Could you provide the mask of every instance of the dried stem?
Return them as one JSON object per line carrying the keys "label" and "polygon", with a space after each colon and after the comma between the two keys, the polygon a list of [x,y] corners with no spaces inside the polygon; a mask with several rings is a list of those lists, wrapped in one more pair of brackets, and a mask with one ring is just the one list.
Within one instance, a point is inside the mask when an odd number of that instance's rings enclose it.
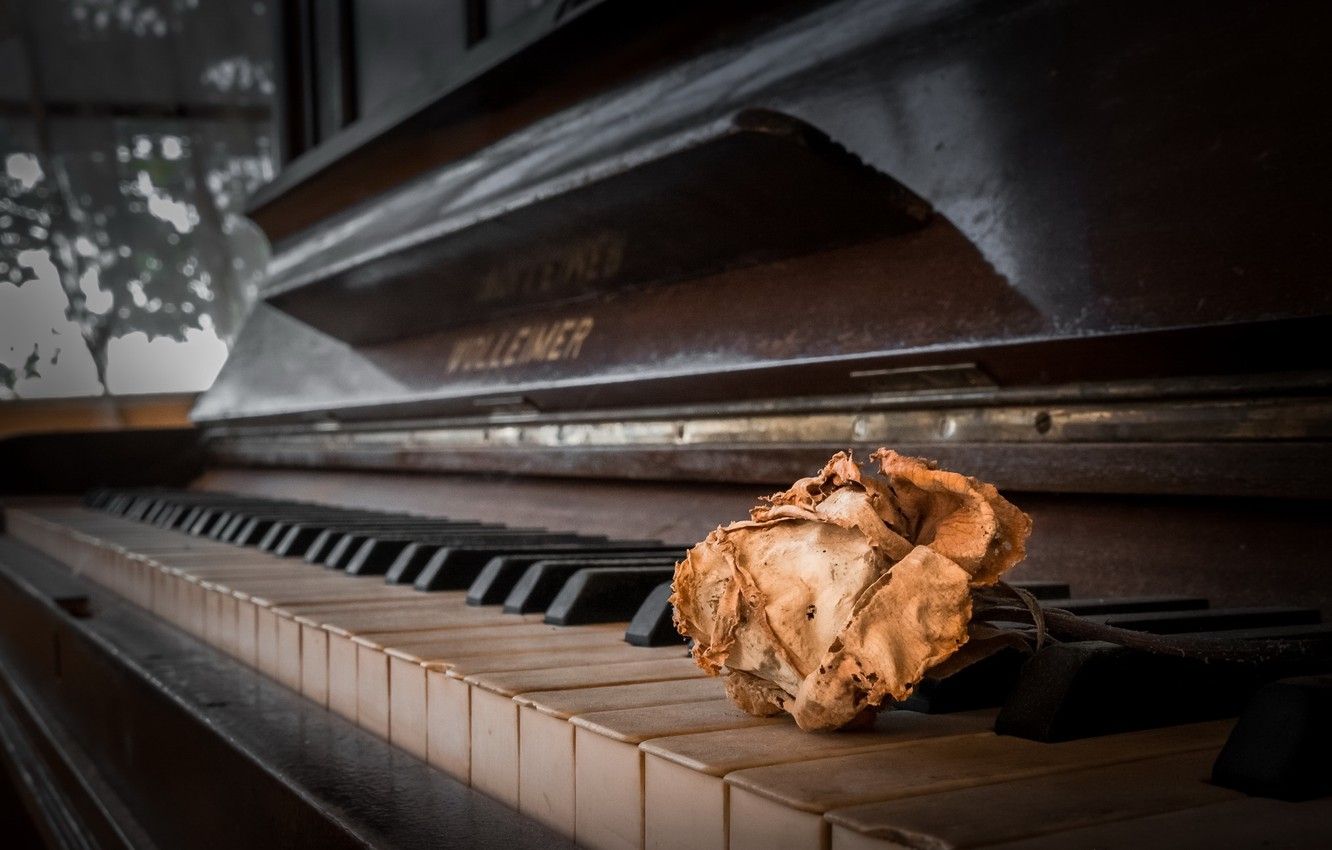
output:
{"label": "dried stem", "polygon": [[1092,621],[1058,608],[1043,608],[1011,603],[1015,596],[1020,604],[1025,602],[1015,589],[1001,583],[999,590],[1010,597],[1006,599],[998,593],[983,592],[977,595],[976,619],[994,625],[1021,623],[1033,625],[1038,635],[1045,635],[1062,640],[1096,640],[1150,653],[1194,659],[1206,662],[1257,663],[1326,656],[1329,649],[1325,641],[1302,639],[1244,639],[1162,635],[1120,628]]}

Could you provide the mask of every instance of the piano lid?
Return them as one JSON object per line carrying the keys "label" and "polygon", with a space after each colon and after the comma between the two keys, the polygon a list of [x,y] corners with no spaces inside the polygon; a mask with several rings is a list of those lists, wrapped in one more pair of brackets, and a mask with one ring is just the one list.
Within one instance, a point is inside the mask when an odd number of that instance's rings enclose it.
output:
{"label": "piano lid", "polygon": [[[510,140],[483,156],[454,165],[345,221],[327,224],[274,259],[265,295],[269,303],[333,337],[355,344],[386,342],[444,328],[549,308],[639,286],[695,278],[716,270],[746,266],[845,244],[870,236],[900,234],[923,226],[931,216],[928,205],[891,178],[867,166],[810,125],[779,112],[748,110],[646,139],[618,124],[596,133],[577,133],[559,124],[542,126],[520,141]],[[535,335],[512,356],[532,358],[546,355]],[[582,323],[570,339],[579,340],[591,327]]]}
{"label": "piano lid", "polygon": [[635,405],[702,404],[959,388],[1004,388],[1126,379],[1326,370],[1332,293],[1323,280],[1332,261],[1329,163],[1320,143],[1332,109],[1316,83],[1331,62],[1316,36],[1325,10],[1229,5],[1203,17],[1164,7],[1126,17],[1089,2],[999,9],[987,4],[877,3],[846,0],[731,42],[683,51],[674,65],[539,122],[473,155],[283,242],[273,264],[269,300],[257,306],[220,378],[193,413],[204,423],[298,423],[592,410]]}

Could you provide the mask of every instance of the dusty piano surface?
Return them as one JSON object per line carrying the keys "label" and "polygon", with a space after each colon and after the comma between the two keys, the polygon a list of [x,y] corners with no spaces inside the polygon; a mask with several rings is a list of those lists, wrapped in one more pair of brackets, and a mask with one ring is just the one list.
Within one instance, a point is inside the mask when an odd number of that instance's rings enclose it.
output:
{"label": "dusty piano surface", "polygon": [[5,525],[0,557],[6,760],[55,843],[70,846],[381,846],[802,847],[1325,846],[1329,837],[1326,652],[1254,666],[1200,664],[1081,642],[996,658],[919,693],[868,731],[820,736],[738,712],[692,662],[670,626],[665,585],[682,550],[840,450],[892,446],[994,482],[1036,521],[1028,561],[1013,575],[1046,605],[1142,632],[1327,647],[1332,606],[1332,398],[1326,136],[1327,9],[1306,4],[1169,4],[1120,13],[1094,3],[789,2],[654,6],[611,1],[542,5],[502,50],[473,53],[465,75],[406,111],[350,127],[290,163],[250,212],[274,243],[270,274],[215,386],[199,400],[190,433],[28,438],[0,444]]}
{"label": "dusty piano surface", "polygon": [[[702,676],[676,638],[628,643],[629,624],[669,615],[653,585],[669,578],[659,556],[627,561],[606,538],[525,530],[506,541],[498,524],[479,534],[471,523],[187,491],[103,491],[86,504],[9,508],[6,528],[14,539],[56,560],[19,570],[18,580],[86,581],[105,588],[447,776],[543,825],[512,823],[513,840],[545,841],[557,834],[591,847],[783,847],[940,846],[1068,840],[1140,841],[1146,822],[1198,823],[1181,834],[1222,845],[1235,835],[1218,826],[1251,811],[1272,819],[1269,836],[1294,847],[1324,835],[1327,801],[1289,802],[1251,796],[1211,781],[1212,770],[1240,712],[1260,683],[1324,664],[1199,672],[1183,662],[1155,671],[1153,659],[1112,656],[1112,664],[1088,674],[1123,690],[1121,706],[1089,703],[1082,689],[1101,694],[1107,684],[1082,681],[1042,658],[962,680],[968,707],[960,711],[941,688],[881,717],[873,730],[829,735],[803,734],[786,719],[749,717],[729,703],[717,681]],[[1208,636],[1332,640],[1317,608],[1294,606],[1211,607],[1206,599],[1184,596],[1077,598],[1064,582],[1028,581],[1026,585],[1048,604],[1137,628]],[[355,575],[327,563],[347,538],[372,547],[382,532],[396,537],[408,526],[457,572],[454,585],[517,553],[499,551],[514,541],[530,558],[504,604],[469,605],[463,590],[428,590]],[[545,568],[569,566],[535,609],[526,604]],[[278,527],[249,545],[225,541],[260,517]],[[1177,676],[1181,688],[1211,688],[1194,700],[1156,689],[1163,676]],[[589,592],[592,577],[621,585],[610,597]],[[1096,646],[1072,644],[1043,651],[1103,654]],[[557,543],[545,554],[522,541],[534,534]],[[422,834],[402,827],[389,840],[413,840]],[[579,625],[549,624],[578,611]],[[1318,796],[1317,779],[1303,793]]]}

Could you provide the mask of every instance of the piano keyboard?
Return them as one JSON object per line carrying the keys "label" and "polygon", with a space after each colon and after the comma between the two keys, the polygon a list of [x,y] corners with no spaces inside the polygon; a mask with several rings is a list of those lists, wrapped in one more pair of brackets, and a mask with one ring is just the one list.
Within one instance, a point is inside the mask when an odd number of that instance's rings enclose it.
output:
{"label": "piano keyboard", "polygon": [[[1037,681],[1011,657],[998,656],[942,683],[928,683],[904,710],[882,713],[870,730],[826,735],[803,734],[787,718],[754,718],[731,706],[718,679],[704,678],[666,622],[665,589],[681,546],[193,492],[149,491],[95,493],[87,507],[34,507],[6,510],[8,533],[374,734],[586,846],[600,848],[880,848],[904,846],[1141,846],[1161,819],[1198,825],[1185,832],[1224,846],[1225,828],[1248,829],[1246,818],[1278,819],[1292,835],[1317,835],[1332,809],[1328,800],[1296,804],[1253,798],[1203,781],[1231,728],[1235,704],[1182,700],[1173,708],[1104,717],[1088,708],[1077,679]],[[1028,583],[1034,595],[1080,615],[1133,628],[1175,633],[1327,638],[1316,611],[1300,608],[1215,610],[1196,598],[1076,599],[1059,582]],[[1059,647],[1116,675],[1133,676],[1133,661],[1090,645]],[[1052,722],[1036,694],[1063,693]],[[995,734],[996,725],[1025,737]]]}

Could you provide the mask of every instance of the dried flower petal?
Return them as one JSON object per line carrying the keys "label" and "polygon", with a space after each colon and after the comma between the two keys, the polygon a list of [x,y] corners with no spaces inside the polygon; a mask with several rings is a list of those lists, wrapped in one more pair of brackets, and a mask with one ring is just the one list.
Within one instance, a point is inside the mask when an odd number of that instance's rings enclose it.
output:
{"label": "dried flower petal", "polygon": [[861,595],[852,617],[814,674],[801,683],[791,713],[802,729],[835,729],[850,721],[868,705],[879,705],[885,697],[904,700],[928,671],[952,655],[968,640],[967,625],[971,615],[970,592],[967,573],[954,563],[922,545],[892,567]]}
{"label": "dried flower petal", "polygon": [[694,641],[693,656],[706,672],[727,676],[727,693],[742,709],[761,716],[786,709],[803,729],[837,729],[886,699],[904,699],[927,672],[981,657],[999,644],[987,638],[972,651],[957,653],[969,640],[972,588],[993,583],[1023,556],[1031,520],[1003,499],[992,486],[883,449],[873,454],[885,478],[864,474],[847,453],[837,453],[819,474],[801,480],[751,511],[751,519],[715,530],[677,565],[672,597],[678,629]]}
{"label": "dried flower petal", "polygon": [[994,486],[960,474],[937,469],[937,465],[921,459],[906,457],[887,449],[878,449],[870,458],[878,461],[908,525],[905,535],[914,542],[927,545],[967,570],[977,585],[993,585],[1001,574],[1025,558],[1025,541],[1031,530],[1030,518],[1000,496]]}

